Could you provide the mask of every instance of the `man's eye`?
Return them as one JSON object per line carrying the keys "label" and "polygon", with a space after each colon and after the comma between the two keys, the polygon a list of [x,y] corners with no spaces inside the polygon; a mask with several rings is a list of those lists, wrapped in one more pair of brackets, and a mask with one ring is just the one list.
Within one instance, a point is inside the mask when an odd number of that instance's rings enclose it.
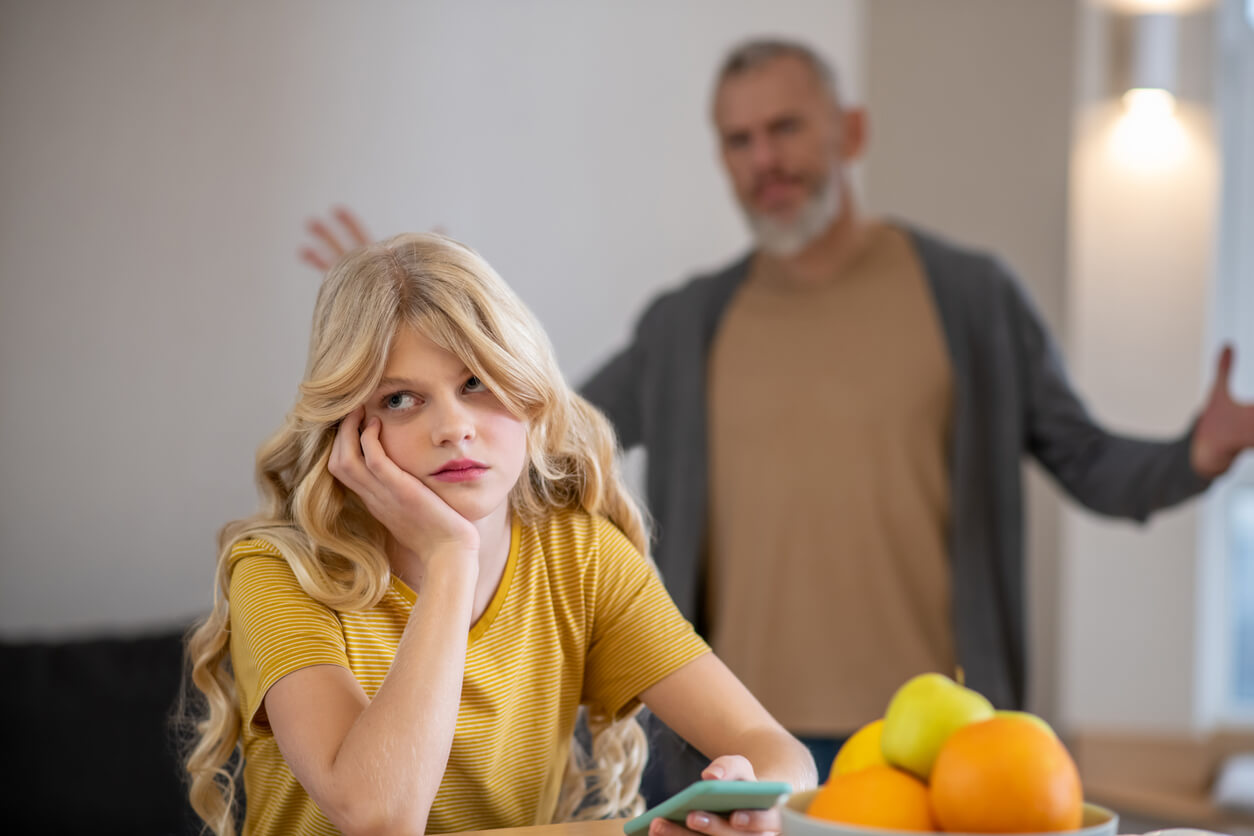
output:
{"label": "man's eye", "polygon": [[416,403],[416,399],[412,394],[401,392],[387,395],[383,400],[383,408],[391,410],[397,410],[410,408]]}
{"label": "man's eye", "polygon": [[487,390],[485,385],[476,376],[471,376],[466,382],[464,387],[467,392],[486,392]]}

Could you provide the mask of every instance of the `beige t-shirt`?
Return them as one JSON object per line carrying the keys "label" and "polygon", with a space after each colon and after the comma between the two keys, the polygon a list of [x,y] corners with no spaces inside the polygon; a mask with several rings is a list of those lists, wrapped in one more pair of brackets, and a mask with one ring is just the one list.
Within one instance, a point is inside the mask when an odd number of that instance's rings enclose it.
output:
{"label": "beige t-shirt", "polygon": [[787,729],[802,735],[840,735],[881,716],[894,690],[911,675],[931,670],[953,674],[954,656],[950,609],[950,574],[946,543],[949,507],[947,456],[952,407],[952,374],[939,320],[919,261],[905,233],[883,224],[872,226],[842,271],[820,286],[791,286],[758,263],[729,305],[712,346],[709,367],[711,502],[708,543],[710,636],[715,651]]}

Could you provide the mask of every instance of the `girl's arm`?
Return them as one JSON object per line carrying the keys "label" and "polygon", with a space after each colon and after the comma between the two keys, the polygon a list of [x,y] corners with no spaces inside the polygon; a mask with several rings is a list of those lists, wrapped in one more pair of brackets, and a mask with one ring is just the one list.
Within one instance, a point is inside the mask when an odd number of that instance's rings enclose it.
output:
{"label": "girl's arm", "polygon": [[[710,652],[691,661],[642,693],[640,698],[656,716],[713,761],[702,774],[704,778],[788,781],[796,792],[814,787],[818,781],[814,761],[807,748],[778,724],[717,656]],[[716,835],[779,831],[778,810],[752,812],[744,811],[734,814],[729,824],[716,816],[701,824],[697,813],[688,815],[688,829]],[[650,832],[651,836],[685,832],[680,825],[656,819]]]}
{"label": "girl's arm", "polygon": [[370,511],[402,545],[421,557],[423,581],[391,667],[375,698],[370,701],[349,670],[333,665],[312,666],[291,673],[274,684],[265,697],[266,712],[282,754],[297,779],[334,825],[348,834],[424,833],[430,808],[445,772],[458,712],[479,562],[477,530],[425,487],[390,461],[379,444],[379,424],[373,418],[358,437],[362,414],[356,411],[342,422],[329,465],[332,474],[361,497]]}
{"label": "girl's arm", "polygon": [[335,665],[318,665],[297,670],[274,683],[263,702],[275,737],[291,771],[330,821],[345,834],[424,833],[428,813],[445,771],[459,705],[476,573],[465,571],[466,561],[454,560],[446,571],[431,572],[417,599],[390,670],[374,699],[370,701],[350,671]]}

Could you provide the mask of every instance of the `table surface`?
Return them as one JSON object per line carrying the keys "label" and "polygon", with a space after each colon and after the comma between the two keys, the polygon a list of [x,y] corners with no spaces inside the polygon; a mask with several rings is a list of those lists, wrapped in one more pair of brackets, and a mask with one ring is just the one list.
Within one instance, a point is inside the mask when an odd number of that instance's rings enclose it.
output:
{"label": "table surface", "polygon": [[628,819],[591,821],[541,825],[537,826],[478,831],[467,831],[457,836],[516,836],[623,836],[623,825]]}
{"label": "table surface", "polygon": [[628,819],[552,824],[527,827],[462,832],[456,836],[511,836],[623,836],[623,825]]}

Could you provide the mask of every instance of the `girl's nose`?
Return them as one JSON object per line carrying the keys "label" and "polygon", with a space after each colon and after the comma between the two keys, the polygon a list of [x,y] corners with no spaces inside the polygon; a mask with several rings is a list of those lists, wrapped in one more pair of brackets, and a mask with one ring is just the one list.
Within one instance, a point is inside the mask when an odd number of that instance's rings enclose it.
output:
{"label": "girl's nose", "polygon": [[437,446],[460,443],[474,438],[474,426],[470,412],[461,401],[452,401],[438,409],[437,418],[433,431],[433,441]]}

